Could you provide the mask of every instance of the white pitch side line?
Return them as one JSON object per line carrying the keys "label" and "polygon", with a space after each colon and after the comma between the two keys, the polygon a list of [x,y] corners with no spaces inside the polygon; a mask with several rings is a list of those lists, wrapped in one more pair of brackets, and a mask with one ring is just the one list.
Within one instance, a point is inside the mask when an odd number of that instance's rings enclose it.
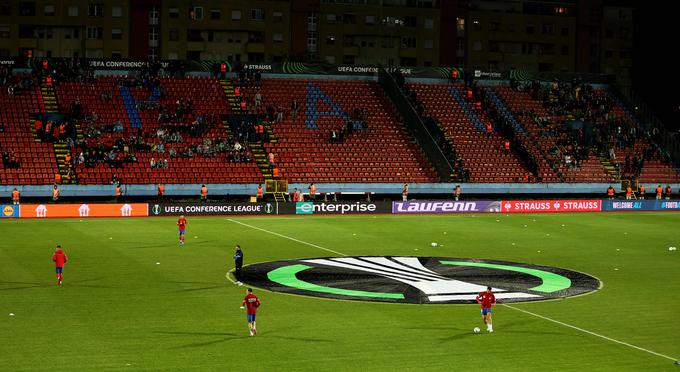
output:
{"label": "white pitch side line", "polygon": [[229,275],[229,274],[231,271],[232,270],[228,271],[225,275],[225,276],[228,280],[234,284],[236,284],[236,282],[232,279],[231,278]]}
{"label": "white pitch side line", "polygon": [[515,310],[521,312],[546,320],[560,325],[574,329],[603,339],[639,350],[673,361],[677,361],[678,359],[643,348],[632,344],[614,339],[591,331],[575,326],[556,320],[522,309],[506,304],[501,304],[504,306]]}
{"label": "white pitch side line", "polygon": [[298,243],[306,245],[342,256],[348,256],[340,252],[329,249],[315,244],[307,242],[288,236],[271,231],[255,226],[251,225],[235,220],[231,219],[227,219],[228,221],[248,227],[254,229],[274,235],[283,238],[294,241]]}

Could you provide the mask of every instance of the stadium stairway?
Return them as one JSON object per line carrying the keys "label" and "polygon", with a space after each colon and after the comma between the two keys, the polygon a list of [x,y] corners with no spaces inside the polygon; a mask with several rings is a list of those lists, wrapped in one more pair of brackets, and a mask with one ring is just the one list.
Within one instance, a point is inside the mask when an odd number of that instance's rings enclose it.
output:
{"label": "stadium stairway", "polygon": [[268,180],[273,180],[273,175],[268,162],[265,151],[261,143],[257,142],[251,142],[250,146],[253,157],[264,178],[265,182]]}
{"label": "stadium stairway", "polygon": [[[74,178],[68,178],[68,164],[66,161],[66,156],[70,151],[67,144],[63,143],[54,143],[54,150],[58,171],[61,177],[61,184],[77,184],[77,176],[74,169]],[[41,82],[41,95],[44,105],[44,109],[46,113],[59,113],[56,91],[52,85],[48,85],[44,77]],[[80,134],[80,135],[82,139],[82,134]]]}
{"label": "stadium stairway", "polygon": [[621,178],[620,174],[616,168],[611,162],[608,156],[602,153],[598,155],[598,159],[602,165],[605,170],[610,174],[615,182],[620,182]]}
{"label": "stadium stairway", "polygon": [[236,96],[233,84],[230,80],[222,79],[219,82],[227,98],[231,112],[235,114],[240,114],[242,113],[240,105],[240,99]]}

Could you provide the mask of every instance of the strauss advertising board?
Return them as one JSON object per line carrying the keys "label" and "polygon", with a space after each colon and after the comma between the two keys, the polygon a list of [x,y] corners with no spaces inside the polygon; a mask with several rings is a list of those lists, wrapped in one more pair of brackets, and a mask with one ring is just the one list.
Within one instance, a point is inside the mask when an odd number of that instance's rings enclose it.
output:
{"label": "strauss advertising board", "polygon": [[501,212],[506,213],[531,213],[554,212],[597,212],[602,210],[602,200],[512,200],[510,201],[502,201],[501,204],[502,205]]}

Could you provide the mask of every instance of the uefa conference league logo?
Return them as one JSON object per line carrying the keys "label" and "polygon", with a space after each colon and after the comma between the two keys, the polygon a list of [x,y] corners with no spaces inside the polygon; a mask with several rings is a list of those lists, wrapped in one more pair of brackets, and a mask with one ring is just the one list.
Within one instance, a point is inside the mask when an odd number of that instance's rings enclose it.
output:
{"label": "uefa conference league logo", "polygon": [[244,283],[273,291],[346,300],[433,304],[474,303],[476,295],[491,286],[498,300],[502,302],[513,302],[536,301],[580,295],[599,289],[601,281],[586,274],[559,268],[501,261],[430,257],[357,256],[353,257],[333,257],[279,261],[250,265],[243,268]]}

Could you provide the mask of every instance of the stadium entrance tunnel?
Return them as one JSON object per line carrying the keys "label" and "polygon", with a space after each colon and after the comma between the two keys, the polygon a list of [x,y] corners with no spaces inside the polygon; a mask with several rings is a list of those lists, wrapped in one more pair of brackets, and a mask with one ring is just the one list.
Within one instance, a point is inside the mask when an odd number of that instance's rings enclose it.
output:
{"label": "stadium entrance tunnel", "polygon": [[502,261],[437,257],[383,256],[357,256],[353,257],[331,257],[277,261],[255,264],[244,267],[242,283],[273,291],[308,296],[348,300],[425,304],[452,304],[475,303],[476,295],[491,286],[499,303],[537,301],[575,296],[591,292],[600,288],[601,284],[598,279],[583,273],[560,268]]}

